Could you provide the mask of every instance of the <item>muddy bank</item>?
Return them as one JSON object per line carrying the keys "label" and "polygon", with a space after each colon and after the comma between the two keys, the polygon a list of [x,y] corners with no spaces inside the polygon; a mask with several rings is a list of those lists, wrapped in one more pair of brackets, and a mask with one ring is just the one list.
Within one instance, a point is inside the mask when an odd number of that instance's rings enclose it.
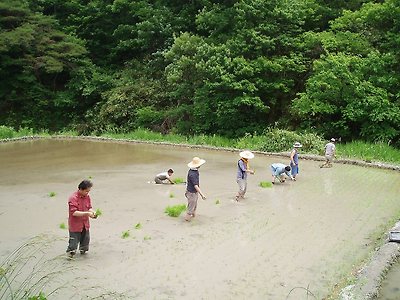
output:
{"label": "muddy bank", "polygon": [[[166,145],[176,147],[187,147],[195,149],[205,149],[225,151],[236,152],[244,149],[231,148],[227,148],[203,145],[181,144],[167,142],[149,141],[126,139],[120,139],[92,136],[61,136],[52,136],[48,137],[36,136],[29,136],[14,138],[4,139],[0,139],[0,143],[7,143],[17,141],[21,141],[41,139],[68,139],[89,140],[108,141],[113,142],[134,143],[143,144]],[[334,162],[337,163],[354,165],[366,167],[370,167],[391,170],[400,171],[400,165],[397,165],[379,162],[373,162],[351,159],[335,159]],[[254,153],[263,155],[279,157],[288,157],[290,152],[275,152],[253,151]],[[301,154],[300,159],[302,160],[325,161],[324,156],[308,154]]]}
{"label": "muddy bank", "polygon": [[[249,177],[249,187],[246,201],[237,205],[232,200],[237,188],[235,181],[237,150],[215,151],[208,148],[177,145],[173,148],[167,143],[134,143],[125,140],[48,138],[22,143],[6,143],[1,145],[0,198],[1,227],[0,255],[6,254],[21,242],[32,236],[45,232],[54,234],[62,240],[49,253],[57,255],[65,250],[67,233],[58,228],[59,223],[66,221],[66,199],[81,178],[91,176],[96,184],[92,194],[94,205],[102,209],[105,217],[92,222],[92,250],[87,258],[77,258],[76,265],[91,272],[86,273],[85,284],[95,286],[101,285],[131,297],[172,299],[196,298],[267,299],[285,299],[291,292],[289,299],[309,299],[301,288],[309,287],[318,300],[326,297],[334,285],[374,251],[372,238],[377,228],[393,217],[393,210],[400,211],[398,200],[399,186],[392,185],[400,179],[399,173],[386,170],[337,164],[331,169],[319,169],[317,161],[301,160],[299,180],[267,189],[258,188],[258,182],[270,180],[269,165],[275,161],[287,162],[287,155],[257,155],[251,163],[257,175]],[[187,170],[186,164],[195,154],[208,160],[201,172],[201,184],[209,200],[199,202],[198,217],[189,225],[180,218],[174,220],[162,213],[167,205],[185,203],[183,185],[169,186],[155,186],[147,183],[158,172],[172,165],[178,177],[185,177]],[[130,230],[130,239],[121,239],[121,232]],[[71,273],[65,273],[65,281],[74,277]],[[50,190],[58,194],[53,198],[48,197]],[[143,229],[135,230],[136,223],[141,223]],[[28,227],[23,220],[30,220]]]}

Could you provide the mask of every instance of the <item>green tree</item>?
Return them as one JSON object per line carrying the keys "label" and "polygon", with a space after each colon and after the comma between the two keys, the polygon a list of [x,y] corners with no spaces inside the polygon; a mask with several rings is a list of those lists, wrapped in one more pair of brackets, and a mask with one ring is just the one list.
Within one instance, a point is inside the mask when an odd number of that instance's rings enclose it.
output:
{"label": "green tree", "polygon": [[0,84],[0,122],[8,125],[56,129],[66,125],[70,120],[75,111],[77,99],[73,92],[69,91],[67,86],[73,75],[85,61],[86,50],[81,41],[58,30],[58,25],[55,20],[38,13],[32,13],[23,1],[14,1],[0,2],[0,75],[1,79]]}

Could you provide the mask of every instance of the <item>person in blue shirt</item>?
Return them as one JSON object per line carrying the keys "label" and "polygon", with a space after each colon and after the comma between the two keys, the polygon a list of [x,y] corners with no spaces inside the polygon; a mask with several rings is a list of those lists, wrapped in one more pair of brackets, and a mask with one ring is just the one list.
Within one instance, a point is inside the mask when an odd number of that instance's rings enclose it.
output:
{"label": "person in blue shirt", "polygon": [[240,152],[240,154],[239,154],[241,158],[238,162],[237,167],[238,165],[237,174],[237,181],[239,188],[239,190],[235,198],[237,202],[241,199],[244,199],[244,196],[247,190],[247,173],[254,174],[254,171],[249,168],[249,160],[253,158],[254,158],[254,154],[251,152],[247,150]]}
{"label": "person in blue shirt", "polygon": [[290,172],[291,172],[291,167],[281,163],[275,163],[271,165],[272,177],[272,184],[275,184],[275,179],[278,179],[281,183],[285,182],[286,178],[285,175],[291,179],[291,180],[295,180],[294,179]]}
{"label": "person in blue shirt", "polygon": [[290,161],[291,173],[294,179],[295,180],[296,180],[296,176],[299,172],[298,161],[298,149],[302,147],[302,146],[299,142],[295,142],[295,143],[293,146],[293,148],[290,155]]}

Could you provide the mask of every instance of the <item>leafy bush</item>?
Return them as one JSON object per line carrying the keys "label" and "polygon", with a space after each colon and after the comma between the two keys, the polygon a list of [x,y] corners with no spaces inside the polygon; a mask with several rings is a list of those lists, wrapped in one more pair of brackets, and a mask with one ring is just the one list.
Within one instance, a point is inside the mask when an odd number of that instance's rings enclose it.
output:
{"label": "leafy bush", "polygon": [[165,212],[166,213],[171,217],[177,217],[186,209],[186,205],[184,204],[180,204],[182,205],[168,206],[166,207]]}
{"label": "leafy bush", "polygon": [[261,135],[253,135],[247,134],[243,137],[237,140],[236,148],[243,149],[249,149],[270,152],[276,152],[289,151],[292,149],[294,142],[299,142],[303,145],[302,150],[308,153],[318,154],[324,147],[325,141],[317,135],[313,133],[301,133],[280,129],[269,129]]}
{"label": "leafy bush", "polygon": [[1,125],[3,126],[0,126],[0,137],[1,139],[12,138],[16,135],[16,131],[13,128],[5,126]]}

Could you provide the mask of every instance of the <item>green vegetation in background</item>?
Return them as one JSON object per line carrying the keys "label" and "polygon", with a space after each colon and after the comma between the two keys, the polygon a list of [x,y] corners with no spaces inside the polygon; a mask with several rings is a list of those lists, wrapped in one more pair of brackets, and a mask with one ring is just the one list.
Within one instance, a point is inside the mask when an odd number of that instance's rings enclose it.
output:
{"label": "green vegetation in background", "polygon": [[53,192],[49,192],[49,197],[55,197],[56,195],[56,193],[52,191]]}
{"label": "green vegetation in background", "polygon": [[165,212],[166,213],[171,217],[177,217],[186,209],[186,205],[184,204],[180,204],[182,205],[168,206],[166,207]]}
{"label": "green vegetation in background", "polygon": [[[310,154],[323,155],[326,141],[316,134],[307,132],[301,133],[279,129],[271,129],[266,131],[262,134],[247,134],[241,138],[231,139],[215,135],[209,136],[201,135],[197,137],[186,136],[178,134],[163,134],[144,129],[138,129],[128,133],[105,133],[100,136],[122,139],[162,142],[181,144],[203,145],[227,148],[247,149],[270,152],[287,152],[291,150],[293,145],[296,141],[300,141],[303,146],[300,150],[300,154]],[[337,143],[337,158],[346,158],[377,162],[383,162],[396,164],[400,164],[400,151],[394,147],[385,143],[378,142],[372,143],[360,141],[354,141],[347,143]],[[10,127],[0,126],[0,139],[35,135],[44,136],[52,136],[46,131],[36,133],[30,129],[24,129],[17,131]],[[72,136],[77,136],[77,132],[72,131],[58,132],[59,135]],[[179,178],[175,178],[177,182],[184,179]]]}
{"label": "green vegetation in background", "polygon": [[60,229],[66,229],[67,228],[65,224],[66,223],[61,223],[59,226]]}
{"label": "green vegetation in background", "polygon": [[345,144],[337,144],[337,152],[340,158],[344,158],[359,159],[364,160],[370,162],[384,162],[400,164],[400,150],[397,149],[384,143],[369,143],[361,141],[355,141]]}
{"label": "green vegetation in background", "polygon": [[[250,133],[260,137],[268,127],[308,130],[328,138],[334,136],[349,140],[359,139],[364,141],[389,143],[400,149],[400,110],[398,92],[400,88],[400,49],[397,42],[400,37],[399,23],[392,21],[400,19],[400,3],[396,0],[375,1],[371,0],[325,1],[316,0],[226,1],[216,4],[209,1],[116,1],[112,2],[90,1],[85,5],[78,1],[24,0],[9,0],[0,3],[0,71],[0,124],[17,128],[22,127],[55,131],[64,128],[73,129],[80,134],[99,134],[112,131],[130,132],[138,128],[144,128],[163,133],[177,133],[196,136],[194,144],[211,144],[214,135],[235,138]],[[269,151],[269,145],[264,145],[265,151]]]}
{"label": "green vegetation in background", "polygon": [[142,227],[141,223],[140,222],[136,224],[134,228],[137,229],[141,229]]}

